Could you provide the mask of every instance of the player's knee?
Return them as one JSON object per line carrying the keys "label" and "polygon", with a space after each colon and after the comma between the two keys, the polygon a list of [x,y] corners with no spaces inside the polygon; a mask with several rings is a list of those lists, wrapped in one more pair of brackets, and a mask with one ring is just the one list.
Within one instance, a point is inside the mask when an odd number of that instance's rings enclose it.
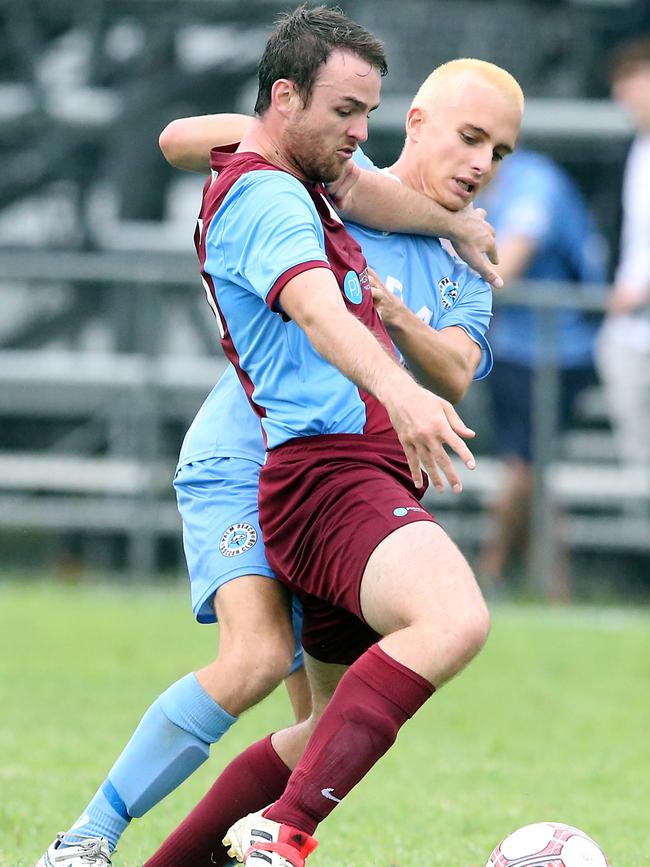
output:
{"label": "player's knee", "polygon": [[466,653],[469,659],[473,658],[482,648],[486,642],[489,634],[491,622],[488,608],[480,593],[472,601],[471,605],[467,607],[463,621],[462,630]]}
{"label": "player's knee", "polygon": [[440,619],[440,612],[424,612],[417,622],[420,645],[429,648],[431,662],[435,665],[437,673],[433,681],[437,687],[463,669],[479,652],[486,642],[490,628],[490,614],[478,588],[475,593],[466,594],[455,602],[454,609],[445,611],[443,619]]}
{"label": "player's knee", "polygon": [[287,640],[282,636],[274,635],[268,635],[263,637],[259,636],[254,642],[247,642],[237,654],[238,665],[245,680],[258,692],[270,691],[288,676],[294,659],[295,649],[291,641]]}
{"label": "player's knee", "polygon": [[480,651],[487,639],[490,628],[490,614],[482,594],[472,575],[472,581],[467,583],[462,594],[458,600],[455,609],[456,629],[464,652],[470,658]]}

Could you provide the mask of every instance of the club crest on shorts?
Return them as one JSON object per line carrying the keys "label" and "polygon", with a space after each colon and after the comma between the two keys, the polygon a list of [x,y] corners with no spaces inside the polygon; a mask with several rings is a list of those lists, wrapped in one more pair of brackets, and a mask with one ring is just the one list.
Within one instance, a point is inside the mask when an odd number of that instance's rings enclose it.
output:
{"label": "club crest on shorts", "polygon": [[445,276],[438,283],[438,287],[441,297],[442,304],[445,309],[450,309],[458,298],[458,283],[450,280],[449,277]]}
{"label": "club crest on shorts", "polygon": [[256,544],[258,537],[256,529],[248,523],[241,522],[234,524],[227,528],[220,540],[219,547],[220,553],[225,557],[234,557],[246,552]]}

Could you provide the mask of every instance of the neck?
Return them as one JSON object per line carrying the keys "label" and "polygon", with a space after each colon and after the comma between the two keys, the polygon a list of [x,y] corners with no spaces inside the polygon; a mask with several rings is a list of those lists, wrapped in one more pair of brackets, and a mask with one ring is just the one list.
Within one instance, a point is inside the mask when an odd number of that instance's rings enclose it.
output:
{"label": "neck", "polygon": [[403,151],[397,161],[389,167],[389,172],[399,178],[402,184],[418,192],[425,193],[421,179],[418,173],[415,169],[411,161],[406,157]]}
{"label": "neck", "polygon": [[306,180],[305,175],[286,151],[281,142],[281,135],[263,118],[257,118],[243,137],[236,152],[250,152],[257,153],[269,162],[282,170],[295,176],[302,180]]}

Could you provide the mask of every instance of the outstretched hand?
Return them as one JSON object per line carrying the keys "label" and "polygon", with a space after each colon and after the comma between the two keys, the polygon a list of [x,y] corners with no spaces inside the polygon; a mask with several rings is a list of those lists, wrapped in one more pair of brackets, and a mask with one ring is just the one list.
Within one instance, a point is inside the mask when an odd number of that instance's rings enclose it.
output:
{"label": "outstretched hand", "polygon": [[444,492],[445,478],[453,492],[459,494],[462,490],[462,482],[445,446],[454,451],[471,471],[476,467],[475,457],[463,440],[475,437],[475,432],[466,426],[450,402],[422,388],[413,381],[413,387],[399,392],[387,407],[392,422],[405,453],[414,483],[418,488],[423,484],[422,467],[426,470],[433,486],[439,492]]}
{"label": "outstretched hand", "polygon": [[468,206],[456,212],[453,221],[453,236],[449,239],[458,255],[496,289],[502,288],[504,282],[492,266],[499,262],[496,244],[496,235],[494,229],[487,220],[485,209]]}

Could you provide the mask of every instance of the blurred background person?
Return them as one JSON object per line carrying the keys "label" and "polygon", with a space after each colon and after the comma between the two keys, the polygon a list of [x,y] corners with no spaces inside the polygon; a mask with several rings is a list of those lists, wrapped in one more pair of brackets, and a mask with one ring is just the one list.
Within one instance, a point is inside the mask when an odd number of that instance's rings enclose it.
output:
{"label": "blurred background person", "polygon": [[[496,307],[490,330],[495,365],[487,383],[490,400],[496,453],[506,464],[505,482],[491,507],[491,532],[480,553],[479,570],[486,592],[502,592],[511,555],[517,551],[525,554],[529,537],[533,468],[533,387],[536,368],[551,357],[558,364],[559,392],[558,422],[561,431],[571,423],[575,399],[579,392],[594,381],[593,346],[598,322],[579,309],[560,309],[555,316],[555,345],[545,345],[533,308],[503,304]],[[519,279],[602,284],[606,278],[604,246],[580,190],[570,176],[546,155],[522,150],[506,161],[492,185],[481,195],[481,202],[497,232],[501,274],[507,287]],[[562,598],[569,596],[567,558],[560,549],[554,575],[553,597]]]}
{"label": "blurred background person", "polygon": [[611,72],[612,95],[628,112],[637,130],[626,160],[622,193],[623,214],[619,260],[608,305],[608,313],[598,340],[597,361],[620,459],[628,463],[650,467],[650,36],[623,43],[614,55]]}

